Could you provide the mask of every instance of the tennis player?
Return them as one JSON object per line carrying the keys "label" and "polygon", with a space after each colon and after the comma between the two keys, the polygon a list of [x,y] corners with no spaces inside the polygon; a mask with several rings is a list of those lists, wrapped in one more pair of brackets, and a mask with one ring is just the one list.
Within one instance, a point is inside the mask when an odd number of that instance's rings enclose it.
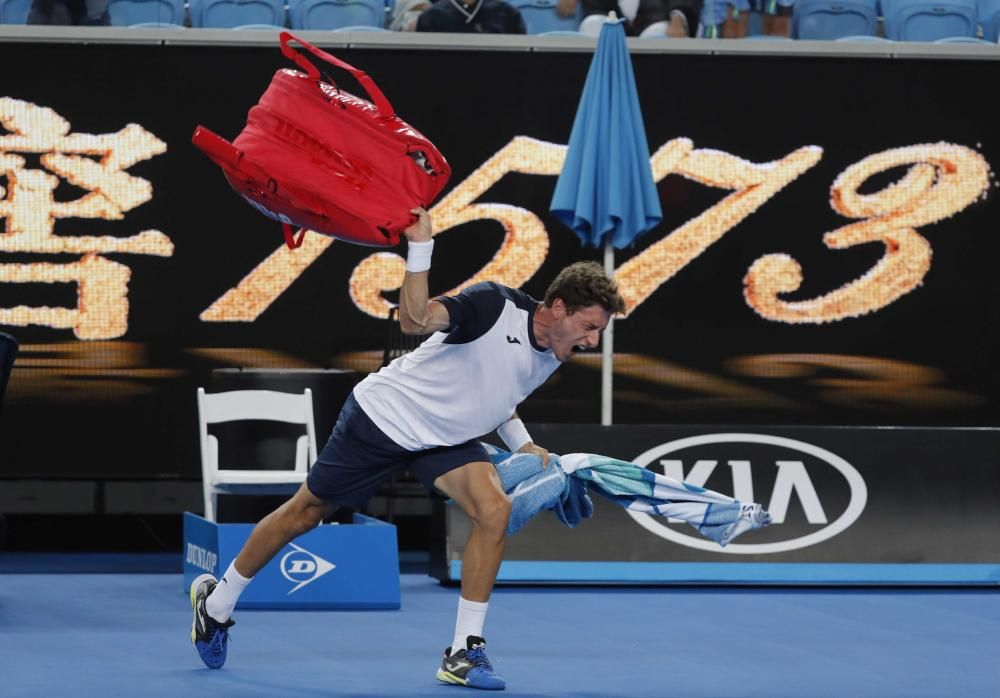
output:
{"label": "tennis player", "polygon": [[287,543],[317,526],[339,506],[361,508],[392,473],[405,467],[428,488],[436,489],[456,502],[471,519],[472,527],[462,560],[461,592],[453,641],[446,649],[436,676],[442,682],[484,689],[504,689],[505,683],[487,660],[483,628],[489,600],[503,554],[511,505],[478,438],[496,429],[511,451],[535,452],[547,460],[548,451],[534,443],[515,411],[519,404],[578,351],[596,348],[612,314],[624,312],[624,302],[615,284],[595,262],[579,262],[560,271],[540,303],[522,291],[489,282],[476,284],[454,296],[429,299],[428,279],[433,247],[431,218],[424,209],[415,209],[418,220],[404,232],[409,244],[405,278],[401,287],[399,319],[404,334],[433,334],[421,346],[361,381],[346,400],[331,436],[300,490],[287,502],[259,522],[220,582],[210,575],[199,576],[189,589],[193,610],[192,641],[206,666],[219,669],[226,661],[228,636],[237,599],[254,577]]}

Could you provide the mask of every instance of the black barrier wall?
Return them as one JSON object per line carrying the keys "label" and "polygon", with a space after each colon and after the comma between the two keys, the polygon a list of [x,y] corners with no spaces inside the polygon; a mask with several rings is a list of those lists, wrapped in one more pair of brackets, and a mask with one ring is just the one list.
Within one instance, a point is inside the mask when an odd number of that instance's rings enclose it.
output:
{"label": "black barrier wall", "polygon": [[[773,516],[772,526],[746,533],[724,548],[699,534],[691,525],[659,516],[629,512],[593,492],[594,516],[570,530],[551,511],[541,513],[508,541],[500,578],[507,581],[681,581],[709,580],[901,582],[984,582],[997,580],[997,534],[992,522],[1000,502],[1000,475],[995,465],[1000,454],[1000,430],[990,429],[863,428],[730,426],[624,426],[534,425],[532,436],[556,453],[596,453],[635,462],[655,472],[747,501],[760,502]],[[438,573],[453,580],[468,536],[468,520],[456,506],[447,507],[446,564]],[[730,570],[723,567],[678,567],[673,563],[805,563],[807,567],[775,565]],[[946,563],[951,569],[933,567]]]}
{"label": "black barrier wall", "polygon": [[[621,423],[666,423],[996,425],[1000,377],[988,358],[997,350],[997,215],[991,164],[1000,159],[995,108],[983,95],[996,66],[992,61],[640,54],[633,61],[664,214],[663,224],[617,255],[618,275],[631,310],[616,328],[615,420]],[[276,47],[2,44],[0,51],[6,70],[0,94],[0,181],[5,232],[0,238],[0,329],[16,335],[22,346],[0,432],[0,474],[9,476],[198,475],[194,388],[208,384],[211,369],[228,367],[372,370],[381,358],[387,308],[401,276],[401,259],[313,235],[294,253],[282,250],[280,230],[229,191],[219,172],[189,144],[199,122],[231,139],[275,70],[286,65]],[[441,231],[431,278],[432,292],[446,293],[486,276],[541,296],[558,268],[596,255],[546,214],[591,55],[584,53],[466,52],[382,48],[346,50],[341,55],[374,77],[401,115],[430,137],[448,158],[455,174],[434,214]],[[594,354],[563,368],[519,410],[528,421],[593,423],[599,420],[599,357]],[[345,89],[357,90],[346,75],[335,75]]]}

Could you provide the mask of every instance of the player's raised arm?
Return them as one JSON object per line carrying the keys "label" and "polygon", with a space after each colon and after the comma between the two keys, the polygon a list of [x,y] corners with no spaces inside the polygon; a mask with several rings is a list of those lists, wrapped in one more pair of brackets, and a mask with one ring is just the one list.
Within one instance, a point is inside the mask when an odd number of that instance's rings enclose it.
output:
{"label": "player's raised arm", "polygon": [[403,232],[409,242],[405,275],[400,294],[399,318],[401,331],[405,334],[417,335],[426,334],[446,329],[450,322],[449,315],[446,309],[440,302],[429,300],[428,277],[434,243],[432,221],[427,211],[421,208],[411,210],[419,219]]}

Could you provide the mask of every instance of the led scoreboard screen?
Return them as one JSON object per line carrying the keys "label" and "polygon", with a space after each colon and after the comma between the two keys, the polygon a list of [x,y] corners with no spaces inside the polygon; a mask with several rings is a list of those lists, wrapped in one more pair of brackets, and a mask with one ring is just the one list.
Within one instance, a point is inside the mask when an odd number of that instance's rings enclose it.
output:
{"label": "led scoreboard screen", "polygon": [[[991,61],[782,56],[640,54],[632,56],[664,221],[615,256],[616,276],[629,310],[615,325],[614,416],[617,423],[716,424],[997,425],[1000,380],[991,359],[998,351],[997,206],[992,165],[1000,159],[996,105],[982,96],[996,65]],[[215,368],[376,370],[381,360],[388,312],[398,297],[406,249],[367,249],[310,233],[296,251],[284,247],[279,227],[232,193],[218,170],[189,143],[197,123],[232,139],[275,70],[287,66],[276,46],[1,44],[6,73],[0,91],[0,328],[22,344],[0,421],[0,475],[198,475],[195,388],[209,385]],[[432,210],[438,237],[430,280],[432,293],[447,294],[487,278],[542,296],[553,274],[571,261],[602,258],[547,214],[590,59],[587,53],[381,49],[334,50],[375,78],[400,115],[427,135],[447,157],[455,174]],[[518,410],[528,421],[596,423],[600,414],[600,353],[576,356]],[[345,73],[341,87],[361,94]]]}

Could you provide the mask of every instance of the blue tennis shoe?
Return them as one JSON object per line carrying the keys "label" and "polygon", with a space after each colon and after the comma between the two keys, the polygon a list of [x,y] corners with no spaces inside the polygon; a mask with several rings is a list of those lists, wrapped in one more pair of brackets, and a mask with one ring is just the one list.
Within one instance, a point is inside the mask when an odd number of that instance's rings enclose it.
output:
{"label": "blue tennis shoe", "polygon": [[436,674],[437,679],[445,683],[489,690],[503,690],[505,686],[505,680],[496,674],[490,662],[486,656],[485,649],[486,642],[483,638],[470,635],[467,639],[467,648],[451,654],[451,647],[445,650],[441,665]]}
{"label": "blue tennis shoe", "polygon": [[190,599],[193,611],[193,620],[191,634],[191,640],[201,659],[208,668],[217,669],[223,666],[227,658],[228,630],[235,623],[231,618],[222,624],[209,616],[205,608],[205,601],[219,583],[212,575],[204,574],[193,580],[190,589]]}

